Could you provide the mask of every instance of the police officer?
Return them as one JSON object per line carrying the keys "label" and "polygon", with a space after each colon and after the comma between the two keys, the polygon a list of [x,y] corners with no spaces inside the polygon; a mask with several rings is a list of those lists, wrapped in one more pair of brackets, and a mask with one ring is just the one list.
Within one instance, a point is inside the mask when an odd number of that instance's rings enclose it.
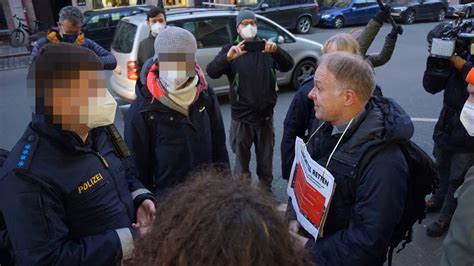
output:
{"label": "police officer", "polygon": [[116,265],[131,256],[133,249],[133,238],[144,234],[154,218],[155,208],[153,195],[135,178],[126,147],[113,124],[117,104],[105,88],[105,76],[101,59],[90,50],[74,44],[46,44],[40,51],[28,73],[28,85],[35,89],[35,113],[24,134],[11,151],[0,172],[0,203],[17,265]]}

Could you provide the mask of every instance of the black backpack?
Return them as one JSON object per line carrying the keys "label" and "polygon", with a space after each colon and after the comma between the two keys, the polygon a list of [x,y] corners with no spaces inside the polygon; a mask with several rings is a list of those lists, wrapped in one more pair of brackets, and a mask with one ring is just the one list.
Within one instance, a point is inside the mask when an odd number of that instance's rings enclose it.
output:
{"label": "black backpack", "polygon": [[[407,196],[401,220],[395,229],[390,240],[388,255],[388,265],[391,265],[394,249],[402,242],[402,247],[396,252],[399,253],[408,243],[412,242],[413,226],[417,221],[419,225],[426,216],[425,207],[425,196],[433,192],[436,187],[438,174],[435,162],[417,145],[411,141],[398,144],[402,151],[409,167],[409,172]],[[381,145],[370,151],[362,158],[360,174],[376,153],[387,146]]]}

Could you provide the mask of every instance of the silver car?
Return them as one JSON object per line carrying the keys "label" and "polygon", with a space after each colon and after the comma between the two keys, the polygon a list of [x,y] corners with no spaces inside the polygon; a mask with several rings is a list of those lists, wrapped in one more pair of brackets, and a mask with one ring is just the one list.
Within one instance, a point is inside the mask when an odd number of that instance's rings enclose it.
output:
{"label": "silver car", "polygon": [[[204,69],[215,57],[225,45],[233,43],[237,37],[235,17],[239,11],[207,9],[182,9],[167,12],[167,25],[183,27],[195,35],[198,45],[198,50],[196,56],[198,64]],[[111,50],[118,62],[117,67],[113,72],[111,79],[111,89],[124,100],[130,102],[135,99],[135,84],[138,77],[136,70],[137,55],[140,42],[149,35],[149,28],[146,22],[146,14],[139,14],[124,18],[120,21],[112,41]],[[262,38],[276,42],[292,56],[295,62],[295,66],[291,71],[284,73],[277,72],[278,85],[290,85],[296,88],[307,76],[312,75],[322,54],[322,44],[295,36],[276,23],[257,14],[258,35]],[[219,79],[206,78],[217,94],[227,94],[229,87],[228,79],[224,76]]]}

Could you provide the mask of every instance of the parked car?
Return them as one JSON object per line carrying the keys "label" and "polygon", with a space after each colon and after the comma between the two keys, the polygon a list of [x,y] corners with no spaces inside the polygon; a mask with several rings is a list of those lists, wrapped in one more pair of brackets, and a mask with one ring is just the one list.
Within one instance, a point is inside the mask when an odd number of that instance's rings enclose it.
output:
{"label": "parked car", "polygon": [[320,13],[321,15],[320,24],[324,26],[332,27],[337,28],[341,28],[346,25],[363,24],[368,23],[371,18],[375,15],[380,8],[376,1],[377,0],[340,0],[329,6],[325,6],[321,8]]}
{"label": "parked car", "polygon": [[239,7],[250,7],[256,13],[266,17],[286,28],[290,30],[294,30],[300,34],[308,34],[312,26],[316,26],[319,21],[319,6],[317,0],[263,0],[258,3],[254,0],[239,1]]}
{"label": "parked car", "polygon": [[394,19],[406,24],[411,24],[417,20],[426,20],[428,19],[436,21],[443,21],[447,13],[448,8],[449,4],[446,0],[410,0],[404,3],[400,2],[395,2],[390,4],[392,8],[391,14]]}
{"label": "parked car", "polygon": [[110,50],[110,46],[114,35],[115,30],[120,20],[124,17],[130,16],[139,13],[145,12],[149,10],[152,6],[148,5],[135,5],[137,6],[132,6],[113,8],[107,8],[95,11],[88,11],[84,12],[84,22],[81,31],[84,32],[85,36],[90,39],[96,42],[106,49]]}
{"label": "parked car", "polygon": [[[235,19],[238,12],[229,10],[190,9],[170,11],[167,14],[167,24],[184,28],[193,33],[198,43],[197,62],[205,69],[207,65],[219,53],[223,46],[233,43],[237,36]],[[149,35],[149,29],[145,19],[145,14],[140,14],[121,19],[112,42],[111,50],[118,62],[117,67],[113,72],[111,78],[111,89],[116,94],[129,102],[135,100],[135,84],[138,77],[136,66],[137,55],[139,43]],[[322,45],[316,42],[297,37],[278,24],[262,16],[257,15],[258,35],[264,38],[275,42],[290,53],[295,62],[295,67],[290,71],[286,73],[277,72],[277,79],[278,85],[290,85],[297,87],[305,78],[313,73],[322,54]],[[229,87],[229,82],[225,76],[216,80],[209,78],[206,73],[207,80],[213,87],[217,94],[227,94]]]}
{"label": "parked car", "polygon": [[474,4],[472,0],[466,0],[462,1],[459,1],[459,4],[455,5],[450,5],[447,12],[446,17],[457,17],[456,13],[461,11],[464,12],[465,16],[463,17],[468,18],[469,18],[472,16],[472,12],[474,9]]}

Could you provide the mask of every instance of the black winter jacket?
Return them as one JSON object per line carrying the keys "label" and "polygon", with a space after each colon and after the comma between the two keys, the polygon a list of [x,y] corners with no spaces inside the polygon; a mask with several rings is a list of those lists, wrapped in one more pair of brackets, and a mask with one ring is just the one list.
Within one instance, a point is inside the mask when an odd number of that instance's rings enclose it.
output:
{"label": "black winter jacket", "polygon": [[283,179],[287,179],[289,178],[294,158],[295,141],[297,136],[306,141],[308,136],[308,131],[315,119],[315,115],[314,104],[312,100],[308,98],[308,94],[312,90],[314,83],[314,76],[310,76],[302,82],[292,101],[285,117],[284,124],[283,135],[280,148],[281,148],[281,158],[282,162],[281,166]]}
{"label": "black winter jacket", "polygon": [[[366,106],[366,110],[350,127],[333,156],[327,168],[335,178],[336,189],[332,199],[324,229],[324,236],[315,243],[313,239],[307,242],[307,247],[312,253],[318,265],[326,266],[349,265],[353,266],[372,265],[384,265],[391,235],[402,216],[407,190],[408,172],[408,166],[398,143],[408,141],[413,133],[413,125],[409,117],[400,106],[390,99],[379,97],[373,97]],[[331,135],[333,126],[326,123],[308,144],[308,150],[312,158],[325,167],[329,156],[341,134]],[[385,145],[362,170],[357,167],[366,153],[378,145]],[[316,121],[315,126],[320,122]]]}
{"label": "black winter jacket", "polygon": [[[137,98],[131,105],[125,119],[125,139],[131,150],[136,162],[139,174],[139,180],[143,182],[147,188],[155,192],[158,196],[162,196],[167,190],[184,181],[189,172],[203,166],[210,164],[220,164],[229,165],[229,160],[225,140],[224,126],[217,98],[213,90],[209,87],[199,95],[198,99],[190,106],[188,117],[166,106],[157,100],[152,100],[152,96],[145,85],[136,87]],[[148,59],[143,68],[141,74],[141,82],[146,85],[146,75],[153,61]]]}
{"label": "black winter jacket", "polygon": [[144,199],[155,199],[135,177],[131,157],[122,158],[118,156],[107,128],[101,127],[91,130],[85,145],[75,133],[59,130],[51,125],[40,121],[35,118],[13,149],[0,172],[0,202],[14,254],[16,265],[117,265],[130,249],[133,242],[132,236],[136,230],[130,227],[135,220],[135,210]]}
{"label": "black winter jacket", "polygon": [[[276,52],[270,55],[262,52],[249,52],[230,62],[227,61],[227,54],[232,45],[226,45],[219,53],[212,62],[207,65],[206,71],[209,77],[216,79],[226,74],[230,84],[230,93],[231,113],[232,119],[237,121],[256,125],[260,125],[273,118],[273,110],[277,100],[276,83],[276,70],[283,72],[289,71],[294,67],[294,62],[291,56],[285,51],[282,48],[278,47]],[[238,38],[236,44],[241,40]]]}
{"label": "black winter jacket", "polygon": [[469,95],[467,91],[467,85],[465,79],[469,71],[474,65],[468,61],[461,71],[453,70],[447,78],[431,74],[429,71],[425,71],[423,78],[423,86],[428,93],[435,94],[444,90],[443,105],[439,118],[434,130],[433,139],[438,148],[455,152],[468,153],[474,151],[474,137],[470,137],[459,119],[461,111]]}

